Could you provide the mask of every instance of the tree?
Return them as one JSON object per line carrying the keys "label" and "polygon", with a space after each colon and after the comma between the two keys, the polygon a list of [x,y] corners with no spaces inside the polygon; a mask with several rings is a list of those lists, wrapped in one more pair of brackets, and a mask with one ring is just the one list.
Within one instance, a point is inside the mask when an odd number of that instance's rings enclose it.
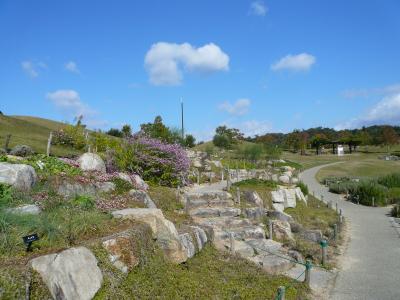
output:
{"label": "tree", "polygon": [[184,143],[185,146],[191,148],[195,146],[195,142],[196,140],[194,136],[190,134],[186,135]]}
{"label": "tree", "polygon": [[215,129],[216,134],[213,139],[213,143],[215,141],[214,145],[220,147],[228,149],[232,148],[232,145],[237,143],[239,140],[243,140],[244,138],[243,134],[241,133],[239,129],[231,128],[226,127],[228,126],[220,126]]}
{"label": "tree", "polygon": [[385,126],[382,131],[382,138],[383,144],[387,146],[387,150],[389,154],[390,146],[397,144],[399,140],[399,136],[398,135],[393,128],[389,126]]}
{"label": "tree", "polygon": [[173,142],[173,137],[171,132],[169,128],[164,125],[161,116],[156,116],[153,123],[149,123],[143,124],[140,125],[141,129],[141,131],[145,133],[147,135],[152,138],[156,138],[169,143]]}
{"label": "tree", "polygon": [[316,153],[317,155],[321,154],[321,147],[327,143],[328,141],[328,140],[324,134],[317,134],[311,139],[311,143],[312,147],[316,149]]}
{"label": "tree", "polygon": [[123,137],[123,132],[121,130],[114,128],[112,128],[106,132],[106,134],[117,137]]}
{"label": "tree", "polygon": [[132,136],[132,130],[130,125],[126,124],[122,126],[121,132],[122,132],[124,137],[127,138]]}

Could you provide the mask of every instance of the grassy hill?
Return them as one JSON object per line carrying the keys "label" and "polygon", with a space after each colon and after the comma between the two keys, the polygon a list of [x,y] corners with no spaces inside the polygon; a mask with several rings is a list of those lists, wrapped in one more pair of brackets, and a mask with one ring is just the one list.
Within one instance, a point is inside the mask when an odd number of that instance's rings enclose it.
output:
{"label": "grassy hill", "polygon": [[[11,134],[11,138],[9,146],[11,148],[15,146],[15,145],[24,144],[32,147],[36,153],[46,153],[47,142],[50,132],[62,128],[66,124],[59,122],[36,117],[26,116],[8,116],[0,115],[0,148],[4,147],[7,134]],[[52,154],[60,156],[63,156],[80,153],[75,149],[58,146],[52,146]]]}

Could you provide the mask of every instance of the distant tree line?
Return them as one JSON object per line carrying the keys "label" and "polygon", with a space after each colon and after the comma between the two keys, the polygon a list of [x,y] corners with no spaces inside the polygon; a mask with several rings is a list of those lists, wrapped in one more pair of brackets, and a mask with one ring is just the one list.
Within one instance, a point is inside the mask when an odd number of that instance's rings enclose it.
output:
{"label": "distant tree line", "polygon": [[[154,138],[162,140],[164,142],[172,144],[179,144],[188,147],[194,147],[196,141],[193,135],[189,134],[185,135],[183,139],[181,133],[180,129],[168,127],[164,124],[161,116],[156,116],[153,122],[145,123],[140,125],[140,131],[150,138]],[[123,125],[121,129],[112,128],[106,132],[106,134],[122,138],[128,138],[132,136],[132,129],[130,125]]]}
{"label": "distant tree line", "polygon": [[347,146],[350,153],[356,150],[359,145],[374,145],[385,146],[389,149],[391,145],[399,144],[400,126],[378,125],[373,126],[365,127],[358,129],[337,130],[330,128],[317,127],[304,130],[295,130],[287,134],[279,133],[268,133],[264,135],[257,135],[254,137],[244,139],[253,142],[274,145],[284,149],[305,154],[306,149],[313,148],[317,155],[321,153],[322,147],[332,147],[332,149],[339,144]]}

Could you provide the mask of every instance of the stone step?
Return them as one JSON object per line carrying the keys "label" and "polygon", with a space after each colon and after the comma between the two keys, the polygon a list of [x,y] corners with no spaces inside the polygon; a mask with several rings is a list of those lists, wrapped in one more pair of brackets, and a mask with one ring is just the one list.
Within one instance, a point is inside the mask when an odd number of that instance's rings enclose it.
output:
{"label": "stone step", "polygon": [[253,262],[260,267],[265,271],[271,274],[281,274],[287,271],[292,268],[295,264],[296,263],[292,262],[293,259],[283,254],[279,254],[279,256],[270,254],[259,254],[253,257],[249,257],[248,259]]}
{"label": "stone step", "polygon": [[189,214],[192,216],[205,218],[212,217],[218,217],[222,216],[233,217],[239,216],[241,211],[239,208],[227,207],[199,207],[201,208],[197,208],[190,210]]}
{"label": "stone step", "polygon": [[205,199],[197,199],[195,200],[187,200],[186,204],[186,208],[193,209],[193,208],[202,207],[232,207],[234,206],[234,202],[231,200],[226,199],[222,200],[218,199],[213,199],[209,200]]}
{"label": "stone step", "polygon": [[231,194],[225,191],[212,191],[208,192],[200,192],[186,193],[184,198],[188,201],[199,200],[217,200],[221,201],[226,200],[232,200],[233,198]]}
{"label": "stone step", "polygon": [[282,246],[282,244],[278,242],[274,241],[270,239],[252,239],[244,241],[254,249],[256,253],[260,254],[265,253],[265,254],[270,253],[277,253],[281,250]]}
{"label": "stone step", "polygon": [[235,240],[256,239],[265,239],[265,233],[263,228],[259,226],[244,226],[242,227],[238,227],[224,228],[221,230],[215,230],[214,233],[214,239],[230,239],[230,234],[233,234],[233,236]]}
{"label": "stone step", "polygon": [[201,226],[208,226],[224,228],[230,227],[247,226],[252,224],[249,219],[242,218],[236,217],[215,217],[207,218],[193,217],[193,221],[197,224]]}

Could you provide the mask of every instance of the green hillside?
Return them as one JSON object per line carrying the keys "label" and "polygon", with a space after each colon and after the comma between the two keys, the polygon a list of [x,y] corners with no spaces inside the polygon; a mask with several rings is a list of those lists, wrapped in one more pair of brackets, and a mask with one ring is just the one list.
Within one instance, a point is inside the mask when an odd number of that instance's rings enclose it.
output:
{"label": "green hillside", "polygon": [[[11,148],[15,146],[15,145],[24,144],[32,147],[36,153],[45,153],[49,134],[52,131],[62,128],[65,124],[63,123],[41,118],[28,116],[8,116],[0,115],[0,148],[4,147],[7,134],[11,134],[11,138],[9,146]],[[78,154],[79,152],[73,149],[59,146],[52,146],[52,154],[60,156],[65,156],[73,154]]]}

